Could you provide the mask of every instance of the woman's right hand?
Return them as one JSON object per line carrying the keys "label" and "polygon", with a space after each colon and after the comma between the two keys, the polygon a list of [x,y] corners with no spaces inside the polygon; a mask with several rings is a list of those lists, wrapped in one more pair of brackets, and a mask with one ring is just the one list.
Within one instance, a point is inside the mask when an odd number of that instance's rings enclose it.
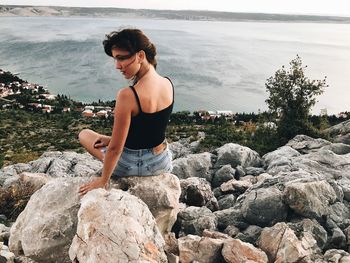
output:
{"label": "woman's right hand", "polygon": [[111,139],[109,138],[111,137],[105,136],[100,136],[102,137],[98,137],[95,141],[93,145],[94,145],[94,148],[98,148],[108,146]]}

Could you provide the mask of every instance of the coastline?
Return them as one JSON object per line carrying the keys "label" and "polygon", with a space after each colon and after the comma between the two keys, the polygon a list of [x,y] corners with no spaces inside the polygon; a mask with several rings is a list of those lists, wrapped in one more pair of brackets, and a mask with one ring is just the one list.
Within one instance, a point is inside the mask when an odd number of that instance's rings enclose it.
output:
{"label": "coastline", "polygon": [[291,14],[248,13],[214,11],[186,10],[164,10],[142,9],[110,8],[82,7],[41,6],[9,5],[0,5],[0,17],[14,17],[18,16],[27,17],[36,17],[40,16],[45,17],[85,17],[108,18],[115,17],[137,19],[160,19],[179,20],[202,21],[242,22],[282,22],[305,23],[339,23],[350,24],[350,17],[342,16],[309,15]]}

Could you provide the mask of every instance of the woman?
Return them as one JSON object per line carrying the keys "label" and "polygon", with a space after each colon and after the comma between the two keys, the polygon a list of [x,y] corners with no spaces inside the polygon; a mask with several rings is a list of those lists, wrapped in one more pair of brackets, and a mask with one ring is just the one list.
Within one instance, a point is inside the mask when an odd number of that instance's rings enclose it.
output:
{"label": "woman", "polygon": [[171,81],[167,78],[160,76],[156,71],[156,48],[144,34],[139,29],[125,29],[118,32],[111,32],[103,42],[105,53],[114,58],[116,69],[120,71],[126,79],[133,80],[133,85],[122,89],[117,92],[112,135],[108,136],[102,135],[88,129],[81,131],[79,135],[80,142],[88,152],[103,162],[103,168],[101,177],[96,177],[90,182],[80,187],[79,192],[82,196],[92,189],[106,187],[111,176],[115,177],[128,176],[149,176],[171,171],[171,155],[165,140],[165,132],[174,103],[174,90]]}

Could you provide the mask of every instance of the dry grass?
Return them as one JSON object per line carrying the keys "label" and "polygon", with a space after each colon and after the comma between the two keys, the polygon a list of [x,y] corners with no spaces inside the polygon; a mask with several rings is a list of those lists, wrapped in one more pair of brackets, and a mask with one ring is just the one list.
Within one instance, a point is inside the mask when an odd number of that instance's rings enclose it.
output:
{"label": "dry grass", "polygon": [[22,212],[26,206],[31,196],[36,190],[32,184],[19,181],[8,187],[4,188],[0,188],[0,213],[6,216],[10,221],[14,221],[18,216]]}

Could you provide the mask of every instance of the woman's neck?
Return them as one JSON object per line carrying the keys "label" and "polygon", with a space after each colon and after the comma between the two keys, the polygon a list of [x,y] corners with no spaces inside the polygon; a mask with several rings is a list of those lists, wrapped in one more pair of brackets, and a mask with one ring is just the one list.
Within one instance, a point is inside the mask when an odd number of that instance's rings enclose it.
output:
{"label": "woman's neck", "polygon": [[134,82],[135,83],[137,83],[139,81],[154,69],[152,65],[148,63],[147,64],[143,64],[138,72],[135,77]]}

